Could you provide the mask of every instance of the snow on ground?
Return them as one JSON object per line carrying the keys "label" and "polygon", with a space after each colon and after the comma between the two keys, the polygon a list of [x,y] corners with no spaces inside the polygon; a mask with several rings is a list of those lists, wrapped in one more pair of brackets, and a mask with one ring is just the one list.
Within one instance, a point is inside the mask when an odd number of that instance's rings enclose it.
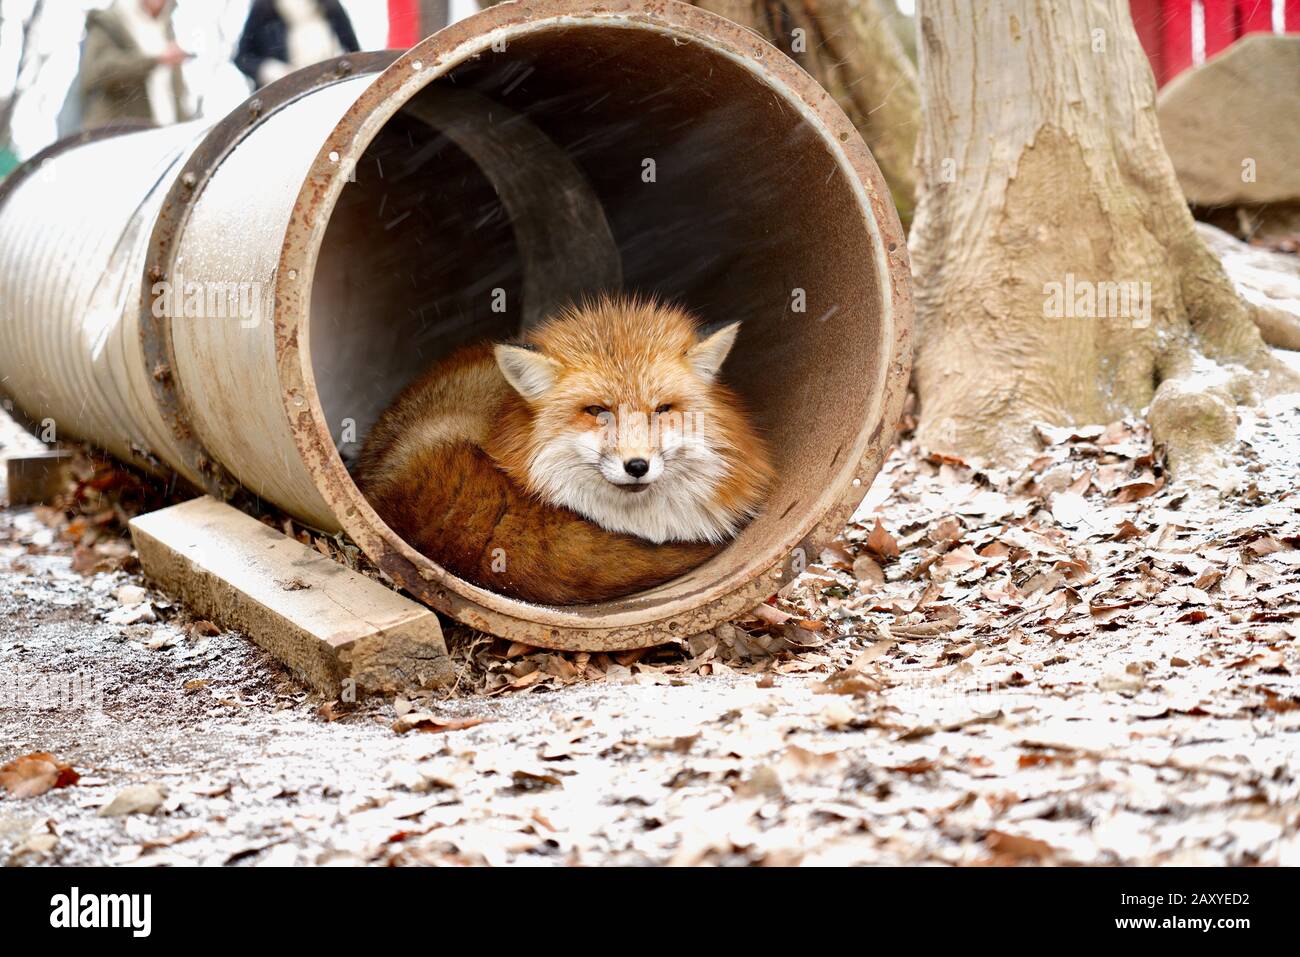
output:
{"label": "snow on ground", "polygon": [[1238,485],[1204,496],[1166,485],[1139,423],[1043,432],[1044,454],[1023,472],[980,471],[902,443],[872,489],[871,508],[784,594],[749,618],[642,655],[559,655],[454,631],[462,672],[456,692],[350,706],[313,697],[246,639],[189,619],[159,594],[142,591],[114,508],[0,511],[0,861],[23,864],[606,863],[1300,864],[1300,494],[1300,417],[1294,397],[1242,415]]}

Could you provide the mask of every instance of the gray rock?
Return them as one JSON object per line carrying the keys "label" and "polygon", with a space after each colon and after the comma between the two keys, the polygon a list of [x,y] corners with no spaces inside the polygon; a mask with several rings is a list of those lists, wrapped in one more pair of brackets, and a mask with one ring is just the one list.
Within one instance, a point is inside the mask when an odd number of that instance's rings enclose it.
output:
{"label": "gray rock", "polygon": [[1158,113],[1164,143],[1188,201],[1201,205],[1291,202],[1300,200],[1300,35],[1252,34],[1204,64],[1177,77],[1159,94]]}

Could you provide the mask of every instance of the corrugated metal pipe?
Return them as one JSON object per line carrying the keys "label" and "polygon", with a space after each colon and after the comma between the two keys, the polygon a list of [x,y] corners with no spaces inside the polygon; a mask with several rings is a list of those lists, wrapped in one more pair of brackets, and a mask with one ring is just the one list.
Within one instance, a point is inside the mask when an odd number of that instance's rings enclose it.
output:
{"label": "corrugated metal pipe", "polygon": [[[764,599],[844,525],[880,466],[899,416],[910,362],[911,301],[905,243],[888,191],[867,149],[835,102],[791,61],[749,31],[692,6],[661,0],[541,0],[501,4],[439,32],[405,53],[356,54],[299,72],[262,91],[218,124],[86,134],[55,144],[0,186],[0,387],[26,416],[216,495],[241,485],[313,527],[347,533],[400,587],[432,606],[484,631],[545,647],[598,650],[639,647],[704,630]],[[346,465],[383,407],[434,358],[474,338],[507,338],[556,304],[591,290],[617,288],[672,297],[712,323],[742,318],[745,330],[726,370],[774,446],[779,477],[766,510],[723,552],[682,579],[602,606],[531,606],[461,581],[418,554],[384,524],[357,490]]]}

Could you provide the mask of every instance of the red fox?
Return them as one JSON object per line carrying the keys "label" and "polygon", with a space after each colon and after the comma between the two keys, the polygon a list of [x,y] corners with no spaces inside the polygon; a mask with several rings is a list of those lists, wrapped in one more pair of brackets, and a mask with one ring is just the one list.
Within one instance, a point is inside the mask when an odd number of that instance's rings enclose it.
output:
{"label": "red fox", "polygon": [[740,329],[736,322],[702,338],[696,321],[684,310],[652,301],[607,298],[562,310],[525,335],[523,345],[486,343],[465,347],[435,365],[400,395],[370,431],[358,462],[358,484],[379,515],[408,543],[444,568],[480,586],[531,602],[556,605],[597,602],[633,593],[680,576],[712,556],[758,511],[772,476],[768,453],[733,392],[716,379]]}

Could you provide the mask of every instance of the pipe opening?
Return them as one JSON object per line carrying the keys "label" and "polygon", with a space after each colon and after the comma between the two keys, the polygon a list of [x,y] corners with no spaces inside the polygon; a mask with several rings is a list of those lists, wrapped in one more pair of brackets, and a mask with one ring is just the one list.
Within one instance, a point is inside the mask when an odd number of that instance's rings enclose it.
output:
{"label": "pipe opening", "polygon": [[323,410],[345,460],[350,463],[375,420],[404,387],[439,357],[483,337],[509,337],[518,325],[517,311],[493,312],[489,307],[493,296],[517,309],[522,300],[522,266],[509,217],[487,177],[461,149],[427,124],[402,113],[387,124],[367,150],[335,208],[319,256],[312,294],[312,361]]}
{"label": "pipe opening", "polygon": [[[777,478],[765,509],[729,546],[699,569],[649,591],[601,605],[536,610],[421,566],[385,527],[367,529],[374,550],[414,564],[421,576],[406,576],[437,605],[446,586],[475,605],[549,626],[533,629],[544,640],[550,625],[598,627],[600,620],[654,620],[726,594],[783,562],[843,496],[872,441],[892,378],[891,284],[867,191],[843,152],[846,135],[786,84],[794,66],[737,61],[734,48],[631,21],[597,20],[533,22],[511,34],[504,53],[483,48],[413,93],[369,141],[331,213],[319,247],[310,298],[310,376],[326,426],[346,463],[354,457],[374,421],[400,390],[440,357],[471,340],[508,338],[562,301],[605,289],[656,295],[684,305],[710,326],[742,320],[742,332],[723,372],[772,446]],[[570,197],[568,218],[558,218],[556,194]],[[410,70],[418,49],[391,68]],[[361,501],[355,486],[344,497]]]}

